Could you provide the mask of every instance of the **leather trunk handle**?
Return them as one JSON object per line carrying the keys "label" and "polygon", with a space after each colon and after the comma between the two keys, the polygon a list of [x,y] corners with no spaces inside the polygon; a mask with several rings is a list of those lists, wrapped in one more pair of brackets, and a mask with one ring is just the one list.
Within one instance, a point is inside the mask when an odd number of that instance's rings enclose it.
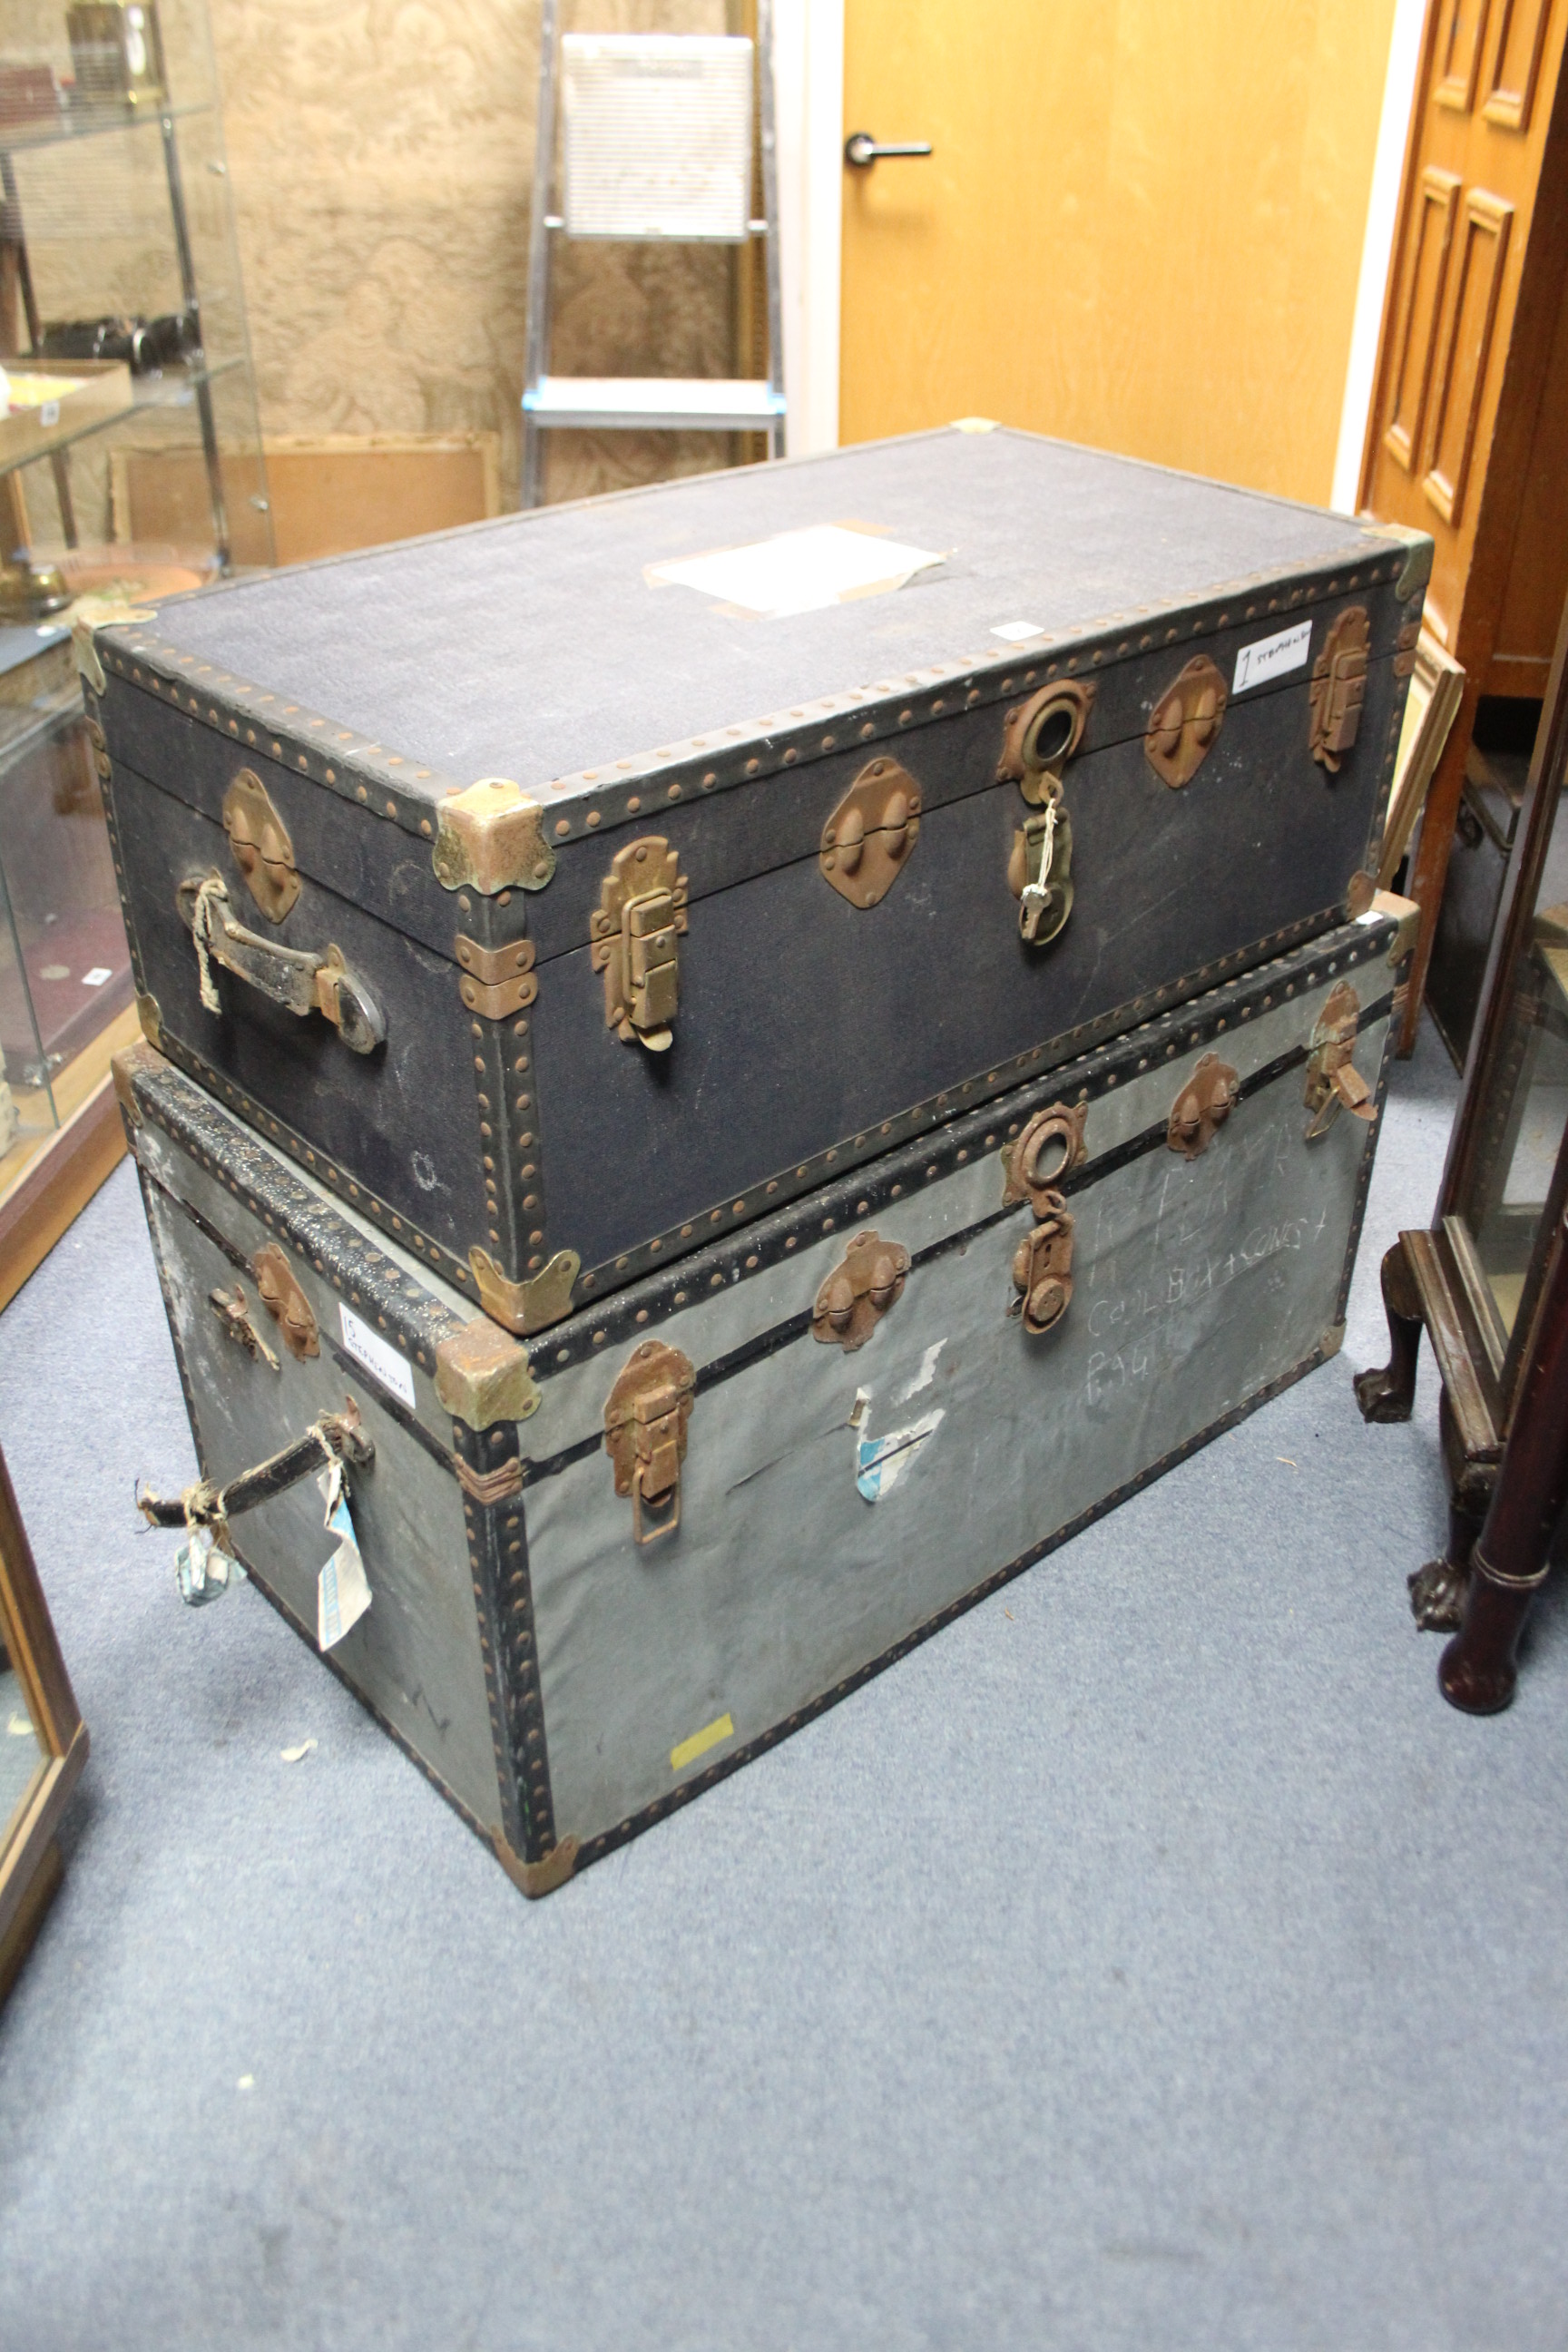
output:
{"label": "leather trunk handle", "polygon": [[374,1442],[363,1427],[357,1407],[350,1398],[342,1413],[321,1415],[304,1434],[270,1457],[217,1488],[204,1479],[175,1498],[137,1491],[136,1503],[150,1526],[174,1528],[206,1527],[221,1529],[228,1519],[269,1500],[336,1459],[354,1469],[367,1469],[374,1461]]}
{"label": "leather trunk handle", "polygon": [[216,963],[301,1019],[319,1012],[334,1026],[352,1051],[367,1055],[385,1041],[385,1019],[371,990],[350,970],[334,944],[320,951],[290,949],[246,929],[233,919],[223,878],[215,871],[181,881],[176,893],[179,917],[192,933],[199,964],[202,1003],[210,1013],[223,1009],[209,965]]}

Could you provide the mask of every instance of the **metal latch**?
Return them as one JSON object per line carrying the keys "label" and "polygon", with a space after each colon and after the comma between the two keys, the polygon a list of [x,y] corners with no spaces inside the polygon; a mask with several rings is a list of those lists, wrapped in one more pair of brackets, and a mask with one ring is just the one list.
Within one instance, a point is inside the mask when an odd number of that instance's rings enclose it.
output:
{"label": "metal latch", "polygon": [[1061,780],[1054,778],[1041,814],[1028,818],[1016,833],[1008,867],[1008,886],[1020,900],[1019,934],[1028,945],[1046,946],[1063,930],[1073,908],[1074,887],[1071,876],[1072,835],[1070,818],[1063,803]]}
{"label": "metal latch", "polygon": [[1167,1147],[1192,1160],[1202,1154],[1232,1111],[1239,1097],[1238,1073],[1211,1051],[1204,1055],[1173,1106],[1167,1127]]}
{"label": "metal latch", "polygon": [[1007,873],[1009,887],[1020,901],[1019,935],[1032,946],[1046,946],[1062,931],[1072,910],[1074,887],[1071,877],[1072,830],[1063,796],[1062,769],[1080,744],[1095,692],[1094,684],[1065,679],[1044,688],[1006,713],[997,781],[1017,782],[1026,802],[1039,812],[1016,831]]}
{"label": "metal latch", "polygon": [[1322,650],[1314,665],[1310,685],[1310,748],[1313,758],[1331,772],[1337,772],[1342,756],[1356,741],[1364,698],[1370,640],[1369,614],[1365,607],[1354,605],[1342,609],[1331,626]]}
{"label": "metal latch", "polygon": [[281,1246],[275,1243],[262,1246],[252,1257],[251,1265],[264,1304],[280,1328],[282,1338],[291,1355],[301,1360],[320,1355],[319,1326],[312,1308]]}
{"label": "metal latch", "polygon": [[216,874],[187,878],[177,887],[177,906],[182,919],[192,932],[197,953],[202,1003],[215,1013],[223,1009],[208,964],[214,961],[300,1018],[319,1012],[338,1029],[345,1044],[356,1053],[369,1054],[385,1040],[385,1019],[369,989],[349,968],[335,944],[321,951],[291,949],[251,932],[226,914],[227,892],[221,877]]}
{"label": "metal latch", "polygon": [[882,1241],[873,1230],[858,1233],[849,1242],[843,1261],[820,1286],[814,1307],[812,1330],[817,1342],[839,1345],[845,1352],[854,1352],[866,1343],[880,1320],[902,1293],[910,1261],[908,1250],[897,1243]]}
{"label": "metal latch", "polygon": [[606,1024],[626,1042],[637,1042],[655,1053],[669,1048],[679,998],[678,937],[688,930],[688,881],[679,869],[679,857],[661,836],[638,838],[617,853],[601,887],[600,908],[592,917],[592,966],[605,976]]}
{"label": "metal latch", "polygon": [[297,902],[301,887],[290,837],[258,775],[244,768],[237,773],[226,792],[222,806],[222,819],[235,863],[260,910],[274,923],[281,923]]}
{"label": "metal latch", "polygon": [[605,1444],[614,1465],[616,1494],[632,1499],[634,1540],[641,1546],[675,1532],[680,1518],[680,1465],[686,1454],[688,1427],[694,1396],[695,1374],[691,1361],[680,1351],[651,1339],[636,1349],[615,1382],[605,1410]]}
{"label": "metal latch", "polygon": [[1145,756],[1164,782],[1174,790],[1190,782],[1217,740],[1229,697],[1223,675],[1208,656],[1200,656],[1188,662],[1155,706],[1144,739]]}
{"label": "metal latch", "polygon": [[1343,1108],[1371,1124],[1377,1116],[1373,1094],[1352,1060],[1357,1039],[1360,1006],[1355,990],[1342,981],[1331,992],[1312,1032],[1304,1097],[1305,1107],[1314,1115],[1305,1132],[1309,1141],[1325,1134]]}
{"label": "metal latch", "polygon": [[868,763],[828,818],[821,838],[819,868],[832,887],[850,904],[865,909],[876,906],[897,880],[919,837],[921,802],[920,789],[908,771],[896,760],[881,757]]}
{"label": "metal latch", "polygon": [[1058,1196],[1050,1189],[1086,1159],[1087,1102],[1072,1105],[1058,1102],[1032,1115],[1015,1142],[1005,1148],[1002,1155],[1005,1175],[1004,1206],[1011,1206],[1027,1198],[1039,1216]]}
{"label": "metal latch", "polygon": [[274,1371],[280,1370],[280,1360],[253,1320],[243,1286],[237,1282],[231,1292],[219,1287],[209,1292],[209,1301],[217,1311],[224,1328],[252,1358],[265,1360]]}
{"label": "metal latch", "polygon": [[1017,1297],[1008,1312],[1021,1316],[1026,1332],[1037,1336],[1049,1331],[1065,1315],[1071,1301],[1074,1219],[1061,1192],[1047,1190],[1033,1197],[1037,1222],[1016,1249],[1011,1273]]}

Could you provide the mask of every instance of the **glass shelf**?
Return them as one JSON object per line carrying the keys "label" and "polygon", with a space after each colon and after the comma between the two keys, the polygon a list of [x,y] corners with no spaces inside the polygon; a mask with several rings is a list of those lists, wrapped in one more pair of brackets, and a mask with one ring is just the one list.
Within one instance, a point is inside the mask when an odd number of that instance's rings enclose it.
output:
{"label": "glass shelf", "polygon": [[[0,461],[0,477],[27,465],[37,464],[87,438],[152,411],[169,411],[195,405],[201,387],[213,384],[247,366],[245,357],[237,355],[199,370],[179,370],[132,379],[132,399],[130,406],[88,418],[73,430],[52,436],[43,447],[9,461]],[[49,362],[62,376],[70,374],[70,362]]]}
{"label": "glass shelf", "polygon": [[37,119],[0,121],[0,153],[9,154],[163,122],[183,121],[212,112],[210,102],[188,102],[153,107],[73,106]]}

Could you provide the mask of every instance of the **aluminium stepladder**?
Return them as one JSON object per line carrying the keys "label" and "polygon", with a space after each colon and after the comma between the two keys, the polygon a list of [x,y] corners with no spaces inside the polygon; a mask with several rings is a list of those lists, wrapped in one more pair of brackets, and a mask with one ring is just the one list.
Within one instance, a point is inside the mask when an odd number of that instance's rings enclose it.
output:
{"label": "aluminium stepladder", "polygon": [[[783,455],[784,431],[772,0],[757,0],[757,40],[668,36],[561,35],[559,0],[543,0],[541,30],[541,81],[531,226],[522,426],[521,506],[541,502],[543,434],[552,428],[761,431],[773,458]],[[561,377],[548,372],[552,239],[561,236],[738,243],[763,239],[769,373],[755,379]],[[757,79],[763,215],[750,214],[753,59]],[[563,149],[561,209],[552,208],[558,144]]]}

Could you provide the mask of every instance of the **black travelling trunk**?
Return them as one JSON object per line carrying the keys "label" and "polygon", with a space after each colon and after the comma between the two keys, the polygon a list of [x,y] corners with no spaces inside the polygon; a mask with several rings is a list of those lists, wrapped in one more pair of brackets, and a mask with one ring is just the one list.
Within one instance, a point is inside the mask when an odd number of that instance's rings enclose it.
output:
{"label": "black travelling trunk", "polygon": [[82,653],[147,1034],[163,1051],[508,1328],[530,1332],[1190,994],[1321,932],[1365,903],[1430,559],[1430,541],[1012,432],[951,430],[516,518],[221,588],[100,631]]}

